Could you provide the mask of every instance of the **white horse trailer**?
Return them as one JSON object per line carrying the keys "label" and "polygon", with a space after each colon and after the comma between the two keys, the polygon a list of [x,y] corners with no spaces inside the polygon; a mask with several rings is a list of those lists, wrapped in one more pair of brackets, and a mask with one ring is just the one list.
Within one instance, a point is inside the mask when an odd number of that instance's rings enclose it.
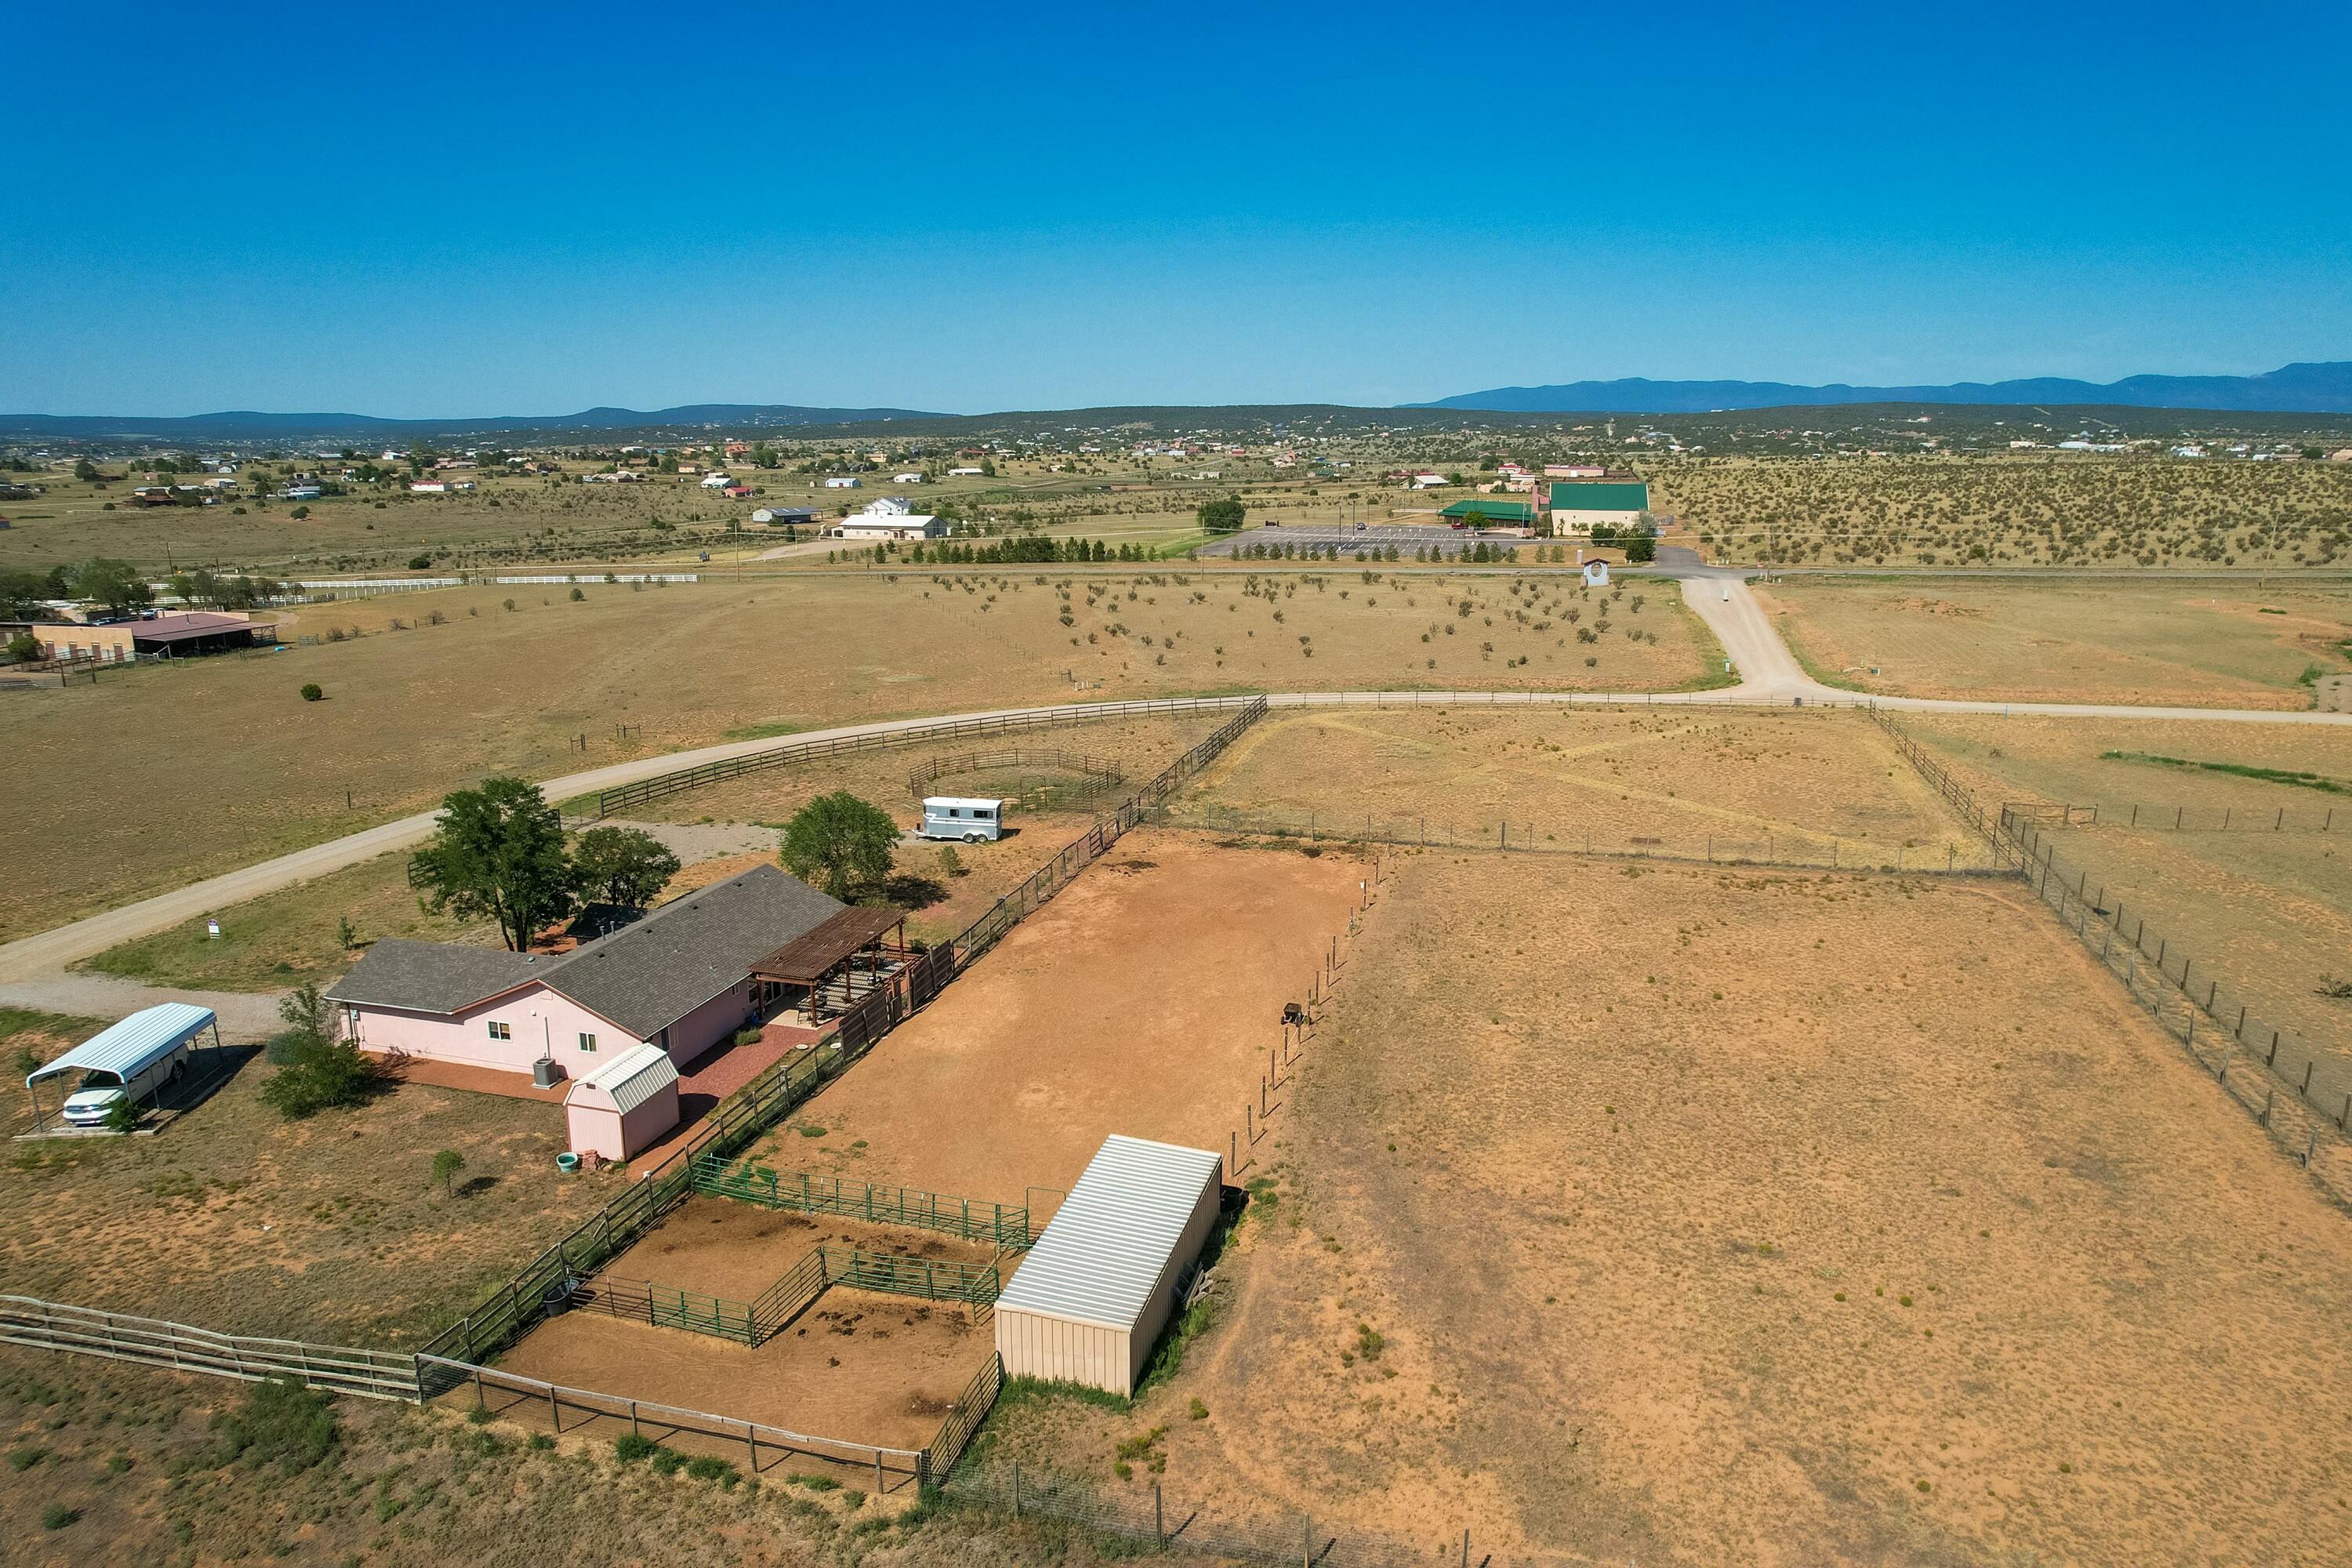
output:
{"label": "white horse trailer", "polygon": [[927,797],[923,802],[923,820],[919,835],[924,838],[959,840],[970,843],[994,841],[1002,837],[1002,799],[961,797]]}

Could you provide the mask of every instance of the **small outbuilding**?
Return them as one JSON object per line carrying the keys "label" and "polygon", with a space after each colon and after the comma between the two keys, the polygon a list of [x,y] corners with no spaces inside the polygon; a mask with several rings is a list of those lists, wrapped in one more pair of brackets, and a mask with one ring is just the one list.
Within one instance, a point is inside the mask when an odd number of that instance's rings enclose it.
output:
{"label": "small outbuilding", "polygon": [[645,1044],[626,1052],[575,1081],[564,1098],[570,1149],[576,1153],[595,1153],[611,1162],[625,1162],[668,1133],[680,1120],[679,1075],[669,1055],[657,1045]]}
{"label": "small outbuilding", "polygon": [[1094,1157],[994,1304],[995,1341],[1005,1375],[1076,1384],[1125,1396],[1131,1394],[1160,1332],[1177,1310],[1187,1276],[1217,1221],[1223,1181],[1223,1157],[1213,1152],[1113,1134]]}

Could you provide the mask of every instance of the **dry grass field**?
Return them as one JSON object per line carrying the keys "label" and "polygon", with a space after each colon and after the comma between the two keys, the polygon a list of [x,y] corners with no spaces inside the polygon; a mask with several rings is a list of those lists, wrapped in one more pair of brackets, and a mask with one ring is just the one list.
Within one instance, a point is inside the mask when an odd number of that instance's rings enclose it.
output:
{"label": "dry grass field", "polygon": [[[1112,1489],[1115,1443],[1159,1428],[1167,1491],[1225,1517],[1316,1514],[1446,1550],[1466,1525],[1486,1549],[1679,1564],[2336,1562],[2351,1516],[2330,1397],[2352,1357],[2336,1326],[2352,1304],[2352,1229],[2013,887],[1636,867],[1435,853],[1399,858],[1307,1056],[1290,1118],[1274,1123],[1279,1161],[1224,1258],[1222,1320],[1128,1416],[1060,1401],[1024,1405],[999,1429],[999,1453],[1074,1469]],[[1528,931],[1572,929],[1574,963]]]}
{"label": "dry grass field", "polygon": [[1961,825],[1873,725],[1855,714],[1830,711],[1715,712],[1670,709],[1365,708],[1276,711],[1240,737],[1177,801],[1180,817],[1213,821],[1223,810],[1305,826],[1310,812],[1323,831],[1345,832],[1371,817],[1374,829],[1496,842],[1498,824],[1508,816],[1513,842],[1551,848],[1635,847],[1700,856],[1711,838],[1721,852],[1826,857],[1833,841],[1849,860],[1893,864],[1901,853],[1943,864],[1946,849],[1979,858]]}
{"label": "dry grass field", "polygon": [[2288,709],[2352,706],[2352,587],[2315,584],[2085,583],[1951,578],[1895,581],[1782,579],[1758,592],[1775,625],[1818,679],[1851,689],[1920,697]]}
{"label": "dry grass field", "polygon": [[1890,565],[2028,564],[2273,567],[2333,564],[2352,549],[2352,466],[2339,463],[2208,461],[2048,453],[2001,457],[1873,457],[1837,459],[1700,460],[1664,464],[1654,474],[1654,502],[1699,535],[1714,558],[1731,563]]}
{"label": "dry grass field", "polygon": [[[560,1107],[404,1084],[360,1107],[288,1124],[262,1103],[257,1091],[272,1069],[256,1057],[217,1094],[152,1137],[31,1142],[11,1145],[7,1180],[0,1185],[0,1271],[10,1291],[243,1332],[389,1348],[412,1345],[467,1307],[616,1193],[618,1177],[560,1177],[553,1158],[567,1143]],[[466,1160],[453,1194],[432,1181],[433,1156],[447,1148]]]}
{"label": "dry grass field", "polygon": [[2098,806],[2098,822],[2057,835],[2057,853],[2106,889],[2106,907],[2119,903],[2215,977],[2272,1026],[2286,1028],[2338,1063],[2352,1063],[2352,1002],[2321,994],[2322,977],[2352,978],[2352,799],[2313,788],[2106,755],[2120,752],[2312,773],[2352,786],[2352,733],[2333,728],[1955,716],[1913,716],[1906,729],[1947,759],[1987,801],[2044,800]]}
{"label": "dry grass field", "polygon": [[446,1414],[352,1399],[336,1405],[337,1443],[323,1463],[305,1468],[234,1458],[214,1420],[243,1404],[239,1384],[0,1346],[0,1445],[24,1460],[0,1489],[0,1536],[7,1563],[31,1568],[81,1568],[93,1563],[172,1564],[183,1568],[255,1561],[434,1568],[458,1562],[488,1568],[540,1568],[583,1562],[676,1564],[682,1568],[803,1568],[818,1562],[866,1562],[914,1568],[1000,1568],[1048,1560],[1079,1568],[1104,1560],[1065,1531],[1003,1528],[975,1515],[884,1505],[846,1482],[827,1490],[793,1481],[793,1466],[770,1469],[761,1482],[711,1480],[619,1462],[609,1433],[527,1437],[510,1426],[473,1426]]}
{"label": "dry grass field", "polygon": [[[77,784],[20,793],[0,827],[0,858],[13,872],[0,937],[11,937],[423,806],[489,772],[544,776],[663,749],[894,715],[1228,689],[1430,685],[1454,680],[1535,689],[1667,688],[1703,675],[1695,622],[1668,595],[1626,616],[1590,652],[1500,579],[1439,578],[1367,587],[1356,574],[1276,579],[1169,574],[1078,580],[1063,594],[1045,574],[852,579],[645,589],[592,586],[576,604],[562,590],[463,589],[306,611],[289,637],[358,626],[358,638],[126,671],[98,685],[0,697],[0,747]],[[299,700],[304,681],[323,686],[326,701]]]}
{"label": "dry grass field", "polygon": [[[814,796],[845,789],[913,825],[920,816],[920,796],[909,782],[916,772],[925,773],[921,795],[1007,795],[1020,802],[1006,814],[1006,823],[1024,826],[1037,815],[1083,815],[1122,799],[1230,717],[1220,710],[1194,715],[1087,722],[1037,730],[940,740],[791,764],[663,797],[632,809],[636,815],[674,822],[737,821],[782,825]],[[934,773],[940,764],[1011,749],[1073,752],[1119,766],[1124,782],[1089,794],[1084,772],[1045,766],[965,768]]]}

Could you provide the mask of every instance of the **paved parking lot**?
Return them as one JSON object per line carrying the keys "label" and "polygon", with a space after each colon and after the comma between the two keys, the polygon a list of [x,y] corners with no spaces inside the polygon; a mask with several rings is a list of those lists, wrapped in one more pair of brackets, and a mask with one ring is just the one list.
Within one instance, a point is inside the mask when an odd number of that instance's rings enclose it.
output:
{"label": "paved parking lot", "polygon": [[1335,523],[1253,528],[1199,546],[1197,555],[1226,555],[1252,544],[1280,545],[1317,549],[1338,546],[1345,556],[1355,551],[1396,546],[1402,552],[1434,547],[1450,555],[1473,547],[1482,540],[1493,545],[1527,545],[1549,542],[1526,538],[1498,531],[1482,533],[1439,524],[1375,524],[1360,528]]}

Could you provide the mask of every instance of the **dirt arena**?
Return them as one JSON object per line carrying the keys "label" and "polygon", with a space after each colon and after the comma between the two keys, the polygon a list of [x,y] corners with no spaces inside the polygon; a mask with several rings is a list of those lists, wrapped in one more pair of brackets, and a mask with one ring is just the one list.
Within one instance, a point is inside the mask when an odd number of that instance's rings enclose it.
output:
{"label": "dirt arena", "polygon": [[1279,1047],[1282,1003],[1303,996],[1331,937],[1344,931],[1367,864],[1346,854],[1223,848],[1203,835],[1145,830],[1131,833],[973,968],[767,1140],[760,1153],[782,1170],[809,1170],[1018,1205],[1030,1186],[1066,1190],[1112,1131],[1224,1151],[1255,1099],[1268,1049]]}
{"label": "dirt arena", "polygon": [[1160,1427],[1168,1493],[1225,1518],[1313,1513],[1439,1549],[1468,1526],[1490,1550],[1690,1565],[2342,1563],[2348,1525],[2338,1390],[2352,1373],[2352,1226],[2018,889],[2003,884],[1632,868],[1431,853],[1397,864],[1306,1057],[1293,1121],[1276,1121],[1275,1163],[1222,1265],[1222,1321],[1129,1415],[1033,1401],[996,1423],[996,1453],[1076,1471],[1112,1489],[1116,1444]]}
{"label": "dirt arena", "polygon": [[803,1434],[891,1447],[920,1448],[936,1435],[941,1419],[993,1350],[990,1328],[972,1325],[961,1306],[836,1288],[824,1291],[789,1329],[756,1349],[714,1337],[579,1310],[544,1322],[499,1360],[499,1370],[559,1384],[760,1422]]}

